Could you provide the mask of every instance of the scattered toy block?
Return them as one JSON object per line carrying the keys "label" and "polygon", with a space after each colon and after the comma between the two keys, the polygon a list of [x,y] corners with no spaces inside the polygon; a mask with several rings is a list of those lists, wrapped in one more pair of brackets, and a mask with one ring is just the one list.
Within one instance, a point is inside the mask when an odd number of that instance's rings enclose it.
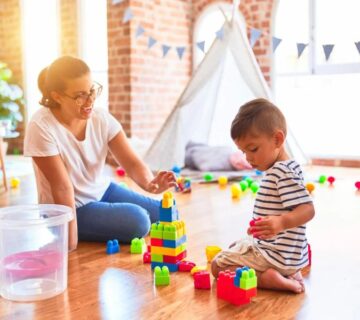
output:
{"label": "scattered toy block", "polygon": [[167,266],[163,266],[162,268],[158,266],[156,266],[154,270],[154,274],[155,284],[157,286],[162,286],[169,285],[170,283],[170,279],[169,270]]}
{"label": "scattered toy block", "polygon": [[138,239],[140,238],[134,238],[131,242],[130,252],[133,254],[142,254],[145,252],[146,252],[147,247],[144,238]]}
{"label": "scattered toy block", "polygon": [[191,270],[190,272],[192,276],[193,275],[198,272],[203,271],[207,271],[207,266],[194,266]]}
{"label": "scattered toy block", "polygon": [[180,261],[178,264],[178,271],[185,272],[190,272],[196,265],[195,263],[188,261]]}
{"label": "scattered toy block", "polygon": [[194,274],[194,287],[197,289],[209,289],[211,288],[210,279],[210,275],[208,271],[201,271]]}
{"label": "scattered toy block", "polygon": [[114,254],[119,252],[120,251],[120,247],[117,239],[113,239],[115,240],[111,240],[107,241],[107,245],[106,252],[108,254]]}
{"label": "scattered toy block", "polygon": [[206,249],[206,253],[207,261],[210,262],[211,262],[216,255],[223,250],[220,247],[216,246],[207,246]]}

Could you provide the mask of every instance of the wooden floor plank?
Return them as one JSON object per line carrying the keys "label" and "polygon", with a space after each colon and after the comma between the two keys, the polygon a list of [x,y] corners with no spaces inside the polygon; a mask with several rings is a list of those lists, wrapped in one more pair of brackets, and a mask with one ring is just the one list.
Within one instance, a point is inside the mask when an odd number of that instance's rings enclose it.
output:
{"label": "wooden floor plank", "polygon": [[[360,268],[360,194],[355,191],[354,184],[355,180],[360,180],[360,169],[351,169],[313,167],[306,170],[313,178],[323,174],[332,174],[337,178],[334,187],[318,185],[313,195],[316,211],[316,218],[308,225],[308,237],[313,253],[313,266],[305,274],[306,293],[298,295],[261,289],[250,305],[236,307],[216,298],[216,286],[214,282],[211,291],[194,290],[192,277],[186,273],[171,274],[171,286],[159,288],[154,287],[149,265],[143,265],[141,255],[130,255],[128,245],[121,245],[121,253],[114,255],[105,255],[106,244],[100,243],[80,243],[78,249],[69,255],[69,284],[66,292],[54,298],[35,303],[16,303],[0,298],[0,319],[168,319],[234,319],[238,318],[253,319],[360,319],[360,310],[358,299],[360,292],[359,272]],[[186,222],[188,239],[188,258],[200,265],[206,263],[205,245],[218,245],[224,248],[239,237],[244,236],[250,219],[254,196],[249,193],[238,202],[231,199],[229,188],[222,190],[215,184],[210,185],[194,185],[192,194],[182,195],[176,194],[181,219]],[[23,177],[21,188],[0,195],[0,205],[26,204],[36,202],[35,182],[33,176]],[[130,181],[130,186],[136,188]]]}

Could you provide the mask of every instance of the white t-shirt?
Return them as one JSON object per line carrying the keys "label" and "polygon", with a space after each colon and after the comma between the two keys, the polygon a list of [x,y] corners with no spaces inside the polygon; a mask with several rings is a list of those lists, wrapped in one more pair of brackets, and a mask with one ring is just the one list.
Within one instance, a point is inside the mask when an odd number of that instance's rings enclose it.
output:
{"label": "white t-shirt", "polygon": [[[110,114],[105,110],[99,108],[95,108],[91,117],[87,122],[85,139],[82,141],[77,140],[71,132],[61,125],[48,108],[42,106],[33,116],[27,127],[25,136],[24,147],[24,155],[31,157],[45,157],[49,156],[60,155],[65,165],[74,188],[75,200],[76,207],[82,206],[92,201],[99,201],[110,184],[110,178],[105,176],[103,172],[105,161],[108,151],[108,142],[116,136],[122,129],[120,123]],[[38,193],[39,203],[54,203],[49,182],[33,161],[36,178]]]}

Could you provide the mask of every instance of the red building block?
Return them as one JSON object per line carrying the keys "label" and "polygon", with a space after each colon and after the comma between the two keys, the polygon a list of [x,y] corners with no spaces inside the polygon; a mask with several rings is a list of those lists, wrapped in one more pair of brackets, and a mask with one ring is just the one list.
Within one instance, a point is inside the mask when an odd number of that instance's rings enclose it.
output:
{"label": "red building block", "polygon": [[143,263],[151,263],[151,253],[149,252],[145,252],[143,255]]}
{"label": "red building block", "polygon": [[310,244],[308,244],[308,266],[311,266],[312,260],[312,253]]}
{"label": "red building block", "polygon": [[177,256],[172,256],[164,255],[163,258],[163,262],[166,263],[176,264],[178,262],[184,259],[187,255],[187,251],[185,250]]}
{"label": "red building block", "polygon": [[153,238],[152,237],[150,241],[151,245],[151,246],[155,246],[162,247],[163,245],[163,239]]}
{"label": "red building block", "polygon": [[196,266],[196,264],[192,262],[188,261],[180,261],[178,264],[178,271],[183,272],[189,272],[193,269],[192,268]]}
{"label": "red building block", "polygon": [[202,271],[194,274],[194,285],[196,289],[209,289],[211,288],[210,279],[210,275],[208,271]]}

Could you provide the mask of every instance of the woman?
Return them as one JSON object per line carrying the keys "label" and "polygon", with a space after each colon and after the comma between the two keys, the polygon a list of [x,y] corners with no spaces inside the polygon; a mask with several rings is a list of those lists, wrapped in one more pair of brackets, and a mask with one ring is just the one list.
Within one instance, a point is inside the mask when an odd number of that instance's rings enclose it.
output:
{"label": "woman", "polygon": [[52,203],[70,206],[76,214],[69,227],[69,250],[75,250],[78,239],[88,241],[105,241],[116,238],[123,242],[130,242],[132,238],[144,236],[148,233],[151,223],[158,220],[158,201],[131,191],[111,182],[103,173],[106,157],[109,150],[131,178],[144,190],[153,193],[160,193],[176,184],[173,172],[161,172],[154,178],[151,172],[131,148],[120,123],[105,110],[93,108],[94,101],[100,95],[102,87],[91,79],[89,67],[80,59],[65,56],[56,60],[41,72],[38,79],[39,88],[43,96],[40,102],[43,107],[34,114],[26,130],[25,143],[25,156],[30,156],[33,160],[40,203]]}

